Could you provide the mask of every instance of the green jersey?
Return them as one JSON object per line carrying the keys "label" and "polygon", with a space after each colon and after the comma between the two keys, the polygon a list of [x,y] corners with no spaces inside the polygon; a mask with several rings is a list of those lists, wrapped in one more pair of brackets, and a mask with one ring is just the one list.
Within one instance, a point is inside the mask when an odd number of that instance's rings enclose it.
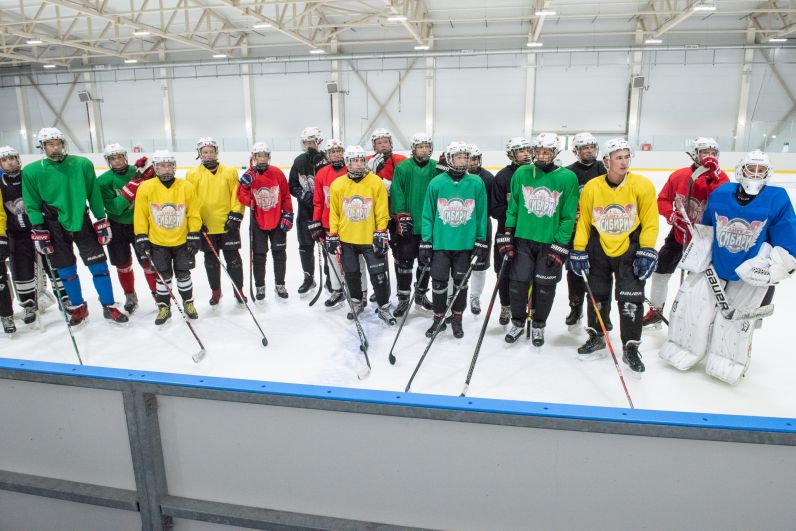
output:
{"label": "green jersey", "polygon": [[57,212],[58,221],[65,230],[75,233],[81,229],[87,201],[92,213],[96,219],[106,218],[105,209],[97,182],[96,173],[92,162],[87,158],[68,154],[62,162],[54,162],[46,158],[26,165],[23,170],[22,192],[27,213],[32,225],[44,224],[43,205],[49,207]]}
{"label": "green jersey", "polygon": [[116,173],[112,170],[108,170],[97,178],[97,183],[101,193],[107,215],[110,220],[122,224],[133,224],[134,203],[127,200],[120,192],[123,187],[131,180],[137,177],[137,168],[129,165],[126,174],[122,175]]}
{"label": "green jersey", "polygon": [[430,183],[426,194],[422,217],[422,240],[431,242],[434,250],[472,250],[476,240],[486,240],[487,220],[487,200],[485,187],[482,179],[477,175],[466,174],[456,183],[448,173],[442,173],[435,177]]}
{"label": "green jersey", "polygon": [[418,165],[417,161],[413,157],[400,162],[395,168],[390,189],[391,197],[391,214],[394,215],[403,212],[408,212],[414,220],[413,231],[415,235],[421,234],[421,223],[425,198],[429,183],[437,175],[436,166],[436,161],[430,160],[423,166]]}
{"label": "green jersey", "polygon": [[570,170],[560,167],[546,174],[532,163],[518,168],[512,178],[510,196],[506,216],[505,228],[514,228],[516,237],[547,244],[555,243],[566,246],[570,241],[575,221],[579,196],[577,175]]}

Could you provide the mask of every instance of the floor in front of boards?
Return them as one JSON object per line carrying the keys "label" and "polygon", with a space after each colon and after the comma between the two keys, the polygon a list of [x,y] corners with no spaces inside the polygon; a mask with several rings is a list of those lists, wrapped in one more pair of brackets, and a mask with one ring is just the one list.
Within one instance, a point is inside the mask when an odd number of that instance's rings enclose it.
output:
{"label": "floor in front of boards", "polygon": [[[355,376],[363,361],[354,324],[345,318],[346,307],[329,311],[323,307],[326,292],[312,309],[296,292],[301,279],[296,239],[292,231],[288,237],[288,301],[275,298],[270,255],[266,274],[267,296],[265,302],[249,304],[270,341],[265,349],[250,314],[235,303],[229,281],[222,276],[224,296],[217,307],[208,306],[209,290],[200,254],[193,275],[199,319],[192,323],[207,349],[207,359],[196,365],[190,357],[199,347],[175,309],[171,321],[160,328],[153,324],[156,311],[140,270],[136,267],[136,281],[141,305],[125,329],[104,321],[87,269],[81,266],[79,272],[90,311],[89,323],[74,334],[86,365],[273,381],[402,391],[426,345],[424,333],[431,321],[431,314],[412,309],[395,350],[397,364],[391,366],[386,358],[398,328],[387,329],[377,320],[372,303],[361,317],[370,345],[369,353],[373,369],[369,377],[361,381]],[[641,349],[647,370],[639,381],[623,373],[636,408],[789,417],[796,417],[796,394],[793,390],[796,362],[788,346],[796,283],[792,279],[779,285],[774,301],[778,309],[755,333],[750,370],[740,384],[732,387],[704,374],[704,363],[682,374],[656,356],[666,337],[666,328],[643,331]],[[566,281],[561,281],[547,326],[545,345],[539,350],[524,339],[510,346],[503,341],[507,329],[497,323],[499,304],[491,316],[468,394],[472,396],[529,401],[624,407],[628,405],[611,357],[591,362],[580,362],[575,351],[588,337],[583,328],[569,333],[563,319],[568,310]],[[479,317],[465,311],[463,340],[454,339],[448,327],[437,339],[414,380],[412,391],[432,394],[459,395],[463,385],[495,281],[495,272],[489,271],[481,301],[484,312]],[[43,332],[17,319],[18,333],[12,340],[0,333],[0,356],[67,363],[77,363],[62,316],[54,306],[43,315]],[[617,309],[614,303],[612,318],[615,328],[609,335],[622,365]],[[669,285],[669,302],[673,300],[680,279],[677,272]],[[244,272],[248,275],[247,226],[244,222]],[[114,292],[122,296],[114,273]],[[660,244],[668,228],[662,222]]]}

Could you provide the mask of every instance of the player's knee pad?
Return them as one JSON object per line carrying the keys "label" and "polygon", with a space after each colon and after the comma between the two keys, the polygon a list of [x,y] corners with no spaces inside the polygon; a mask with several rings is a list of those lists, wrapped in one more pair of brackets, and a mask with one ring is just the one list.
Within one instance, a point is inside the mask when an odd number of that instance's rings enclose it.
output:
{"label": "player's knee pad", "polygon": [[101,262],[89,265],[88,268],[94,277],[109,276],[109,269],[106,261]]}
{"label": "player's knee pad", "polygon": [[209,251],[204,254],[204,262],[206,270],[219,270],[220,268],[219,262],[215,255]]}
{"label": "player's knee pad", "polygon": [[687,277],[678,292],[670,312],[667,341],[658,353],[660,357],[679,370],[688,370],[705,357],[710,339],[716,310],[713,296],[703,274],[694,274]]}
{"label": "player's knee pad", "polygon": [[375,287],[377,285],[382,285],[386,283],[386,274],[384,273],[379,273],[375,275],[372,281]]}
{"label": "player's knee pad", "polygon": [[228,268],[237,268],[242,267],[242,261],[241,257],[239,253],[235,251],[229,252],[231,251],[224,251],[224,257]]}
{"label": "player's knee pad", "polygon": [[448,280],[442,280],[432,279],[432,293],[443,293],[447,295],[448,289]]}
{"label": "player's knee pad", "polygon": [[116,266],[119,273],[125,274],[133,271],[132,264],[132,258],[125,263]]}
{"label": "player's knee pad", "polygon": [[413,271],[413,266],[414,260],[408,259],[400,259],[395,261],[396,274],[407,274],[411,275]]}

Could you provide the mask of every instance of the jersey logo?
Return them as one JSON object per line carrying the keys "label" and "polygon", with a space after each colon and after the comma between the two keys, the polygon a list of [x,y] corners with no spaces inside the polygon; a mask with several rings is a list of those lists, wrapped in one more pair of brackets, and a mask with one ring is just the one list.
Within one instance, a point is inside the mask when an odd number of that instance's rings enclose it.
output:
{"label": "jersey logo", "polygon": [[522,186],[522,191],[524,199],[524,204],[526,209],[529,214],[533,214],[539,217],[553,217],[557,209],[561,193],[560,191],[552,191],[545,187],[540,187],[536,188],[528,186]]}
{"label": "jersey logo", "polygon": [[616,204],[612,204],[604,207],[594,207],[593,212],[594,224],[600,233],[612,235],[619,235],[629,233],[632,225],[636,217],[636,204],[629,204],[624,206]]}
{"label": "jersey logo", "polygon": [[300,184],[304,190],[312,190],[314,186],[314,176],[310,175],[305,175],[299,174],[298,179]]}
{"label": "jersey logo", "polygon": [[767,220],[759,221],[748,221],[742,218],[730,218],[716,214],[716,241],[719,247],[727,249],[731,253],[745,252],[750,250],[755,244]]}
{"label": "jersey logo", "polygon": [[4,202],[5,208],[13,215],[17,218],[17,223],[20,228],[27,228],[27,224],[25,220],[26,211],[24,206],[24,202],[22,197],[20,197],[15,200],[8,200]]}
{"label": "jersey logo", "polygon": [[170,203],[165,203],[161,204],[151,203],[150,208],[155,225],[166,230],[170,230],[181,227],[184,224],[186,205],[177,205]]}
{"label": "jersey logo", "polygon": [[686,201],[687,197],[682,195],[683,194],[676,193],[674,201],[674,208],[679,211],[682,208],[684,208],[690,220],[694,223],[700,222],[707,202],[700,201],[692,196],[688,202]]}
{"label": "jersey logo", "polygon": [[326,208],[329,209],[330,207],[330,186],[323,186],[324,199]]}
{"label": "jersey logo", "polygon": [[471,219],[475,206],[475,199],[469,199],[463,200],[459,198],[450,198],[452,199],[439,198],[437,205],[439,216],[443,223],[452,227],[457,227],[467,223]]}
{"label": "jersey logo", "polygon": [[254,191],[254,196],[256,204],[261,210],[266,211],[272,209],[278,204],[279,192],[279,185],[271,187],[261,187]]}
{"label": "jersey logo", "polygon": [[369,218],[373,204],[373,198],[366,198],[356,195],[349,198],[344,197],[342,201],[343,212],[348,219],[353,222],[359,222],[364,221]]}

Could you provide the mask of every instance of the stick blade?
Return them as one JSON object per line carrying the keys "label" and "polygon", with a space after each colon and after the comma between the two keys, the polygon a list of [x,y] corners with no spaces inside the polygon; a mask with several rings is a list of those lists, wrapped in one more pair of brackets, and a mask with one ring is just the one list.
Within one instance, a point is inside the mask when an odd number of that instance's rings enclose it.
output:
{"label": "stick blade", "polygon": [[206,352],[205,349],[201,349],[192,356],[192,360],[196,363],[200,363],[206,356]]}

